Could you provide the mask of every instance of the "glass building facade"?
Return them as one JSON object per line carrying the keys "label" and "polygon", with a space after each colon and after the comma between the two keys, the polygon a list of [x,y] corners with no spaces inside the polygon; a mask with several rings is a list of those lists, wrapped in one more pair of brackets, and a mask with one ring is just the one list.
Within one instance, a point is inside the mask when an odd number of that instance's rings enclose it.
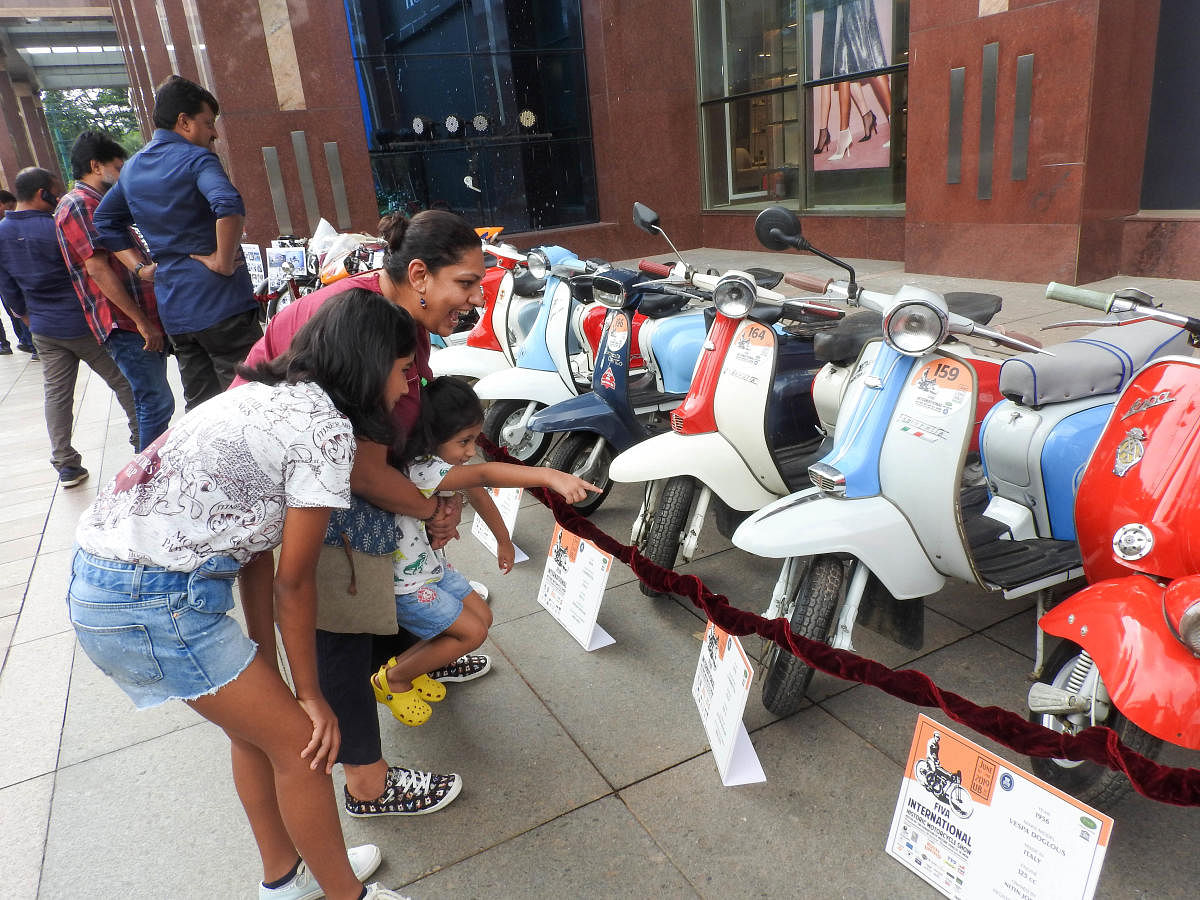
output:
{"label": "glass building facade", "polygon": [[346,5],[371,159],[381,211],[448,208],[466,215],[471,221],[521,231],[595,222],[598,214],[580,0],[347,0]]}
{"label": "glass building facade", "polygon": [[903,209],[905,186],[905,116],[907,104],[908,0],[695,0],[705,209],[712,210],[757,209],[784,200],[813,211],[865,208]]}

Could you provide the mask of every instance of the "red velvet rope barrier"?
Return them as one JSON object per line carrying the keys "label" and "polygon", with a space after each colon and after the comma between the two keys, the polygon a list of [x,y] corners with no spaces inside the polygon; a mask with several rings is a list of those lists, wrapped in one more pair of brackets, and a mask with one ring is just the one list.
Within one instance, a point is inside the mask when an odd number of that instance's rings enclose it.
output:
{"label": "red velvet rope barrier", "polygon": [[[911,669],[893,670],[878,662],[793,633],[784,617],[771,620],[731,606],[726,596],[713,594],[696,575],[684,575],[658,566],[635,549],[612,538],[553,493],[541,488],[532,490],[537,499],[551,509],[557,522],[573,533],[587,539],[629,566],[640,580],[657,592],[678,594],[689,598],[715,625],[736,636],[756,634],[784,648],[813,668],[849,681],[870,685],[906,702],[923,707],[938,707],[955,721],[1019,753],[1030,756],[1090,761],[1123,773],[1138,793],[1156,801],[1179,806],[1200,806],[1200,769],[1165,767],[1126,747],[1111,728],[1095,725],[1075,735],[1059,733],[1028,721],[1025,717],[997,706],[980,707],[956,693],[942,690],[924,673]],[[520,462],[481,436],[478,442],[490,457],[509,462]]]}

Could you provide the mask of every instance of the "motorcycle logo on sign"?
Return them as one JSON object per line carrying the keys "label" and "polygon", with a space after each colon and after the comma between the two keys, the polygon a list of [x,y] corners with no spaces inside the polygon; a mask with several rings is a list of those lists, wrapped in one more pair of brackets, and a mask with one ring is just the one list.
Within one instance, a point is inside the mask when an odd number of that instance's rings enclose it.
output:
{"label": "motorcycle logo on sign", "polygon": [[912,379],[911,384],[918,392],[913,399],[913,405],[924,412],[938,416],[948,416],[972,398],[973,379],[970,371],[957,361],[949,358],[939,358],[932,361],[920,369]]}
{"label": "motorcycle logo on sign", "polygon": [[1115,462],[1113,470],[1114,475],[1122,477],[1143,458],[1145,447],[1146,434],[1141,428],[1132,428],[1117,447],[1115,455]]}

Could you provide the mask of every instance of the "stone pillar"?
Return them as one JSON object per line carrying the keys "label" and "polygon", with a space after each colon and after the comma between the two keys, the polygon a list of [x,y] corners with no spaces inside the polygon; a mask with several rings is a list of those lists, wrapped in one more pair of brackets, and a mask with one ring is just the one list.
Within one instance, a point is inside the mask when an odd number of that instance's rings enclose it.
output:
{"label": "stone pillar", "polygon": [[34,164],[34,157],[20,110],[20,103],[6,67],[2,49],[0,49],[0,173],[4,186],[11,192],[11,186],[17,174],[21,169]]}
{"label": "stone pillar", "polygon": [[[193,17],[182,0],[114,0],[114,17],[119,23],[137,104],[149,127],[154,87],[174,71],[207,87],[220,102],[218,151],[247,205],[246,228],[251,240],[264,244],[279,234],[262,148],[275,147],[292,231],[309,236],[309,205],[338,229],[374,232],[378,214],[343,0],[314,0],[289,4],[288,0],[209,0],[191,5]],[[349,218],[341,223],[324,145],[336,141]],[[292,132],[301,132],[302,153],[297,153]],[[311,184],[310,203],[305,200],[305,184]]]}
{"label": "stone pillar", "polygon": [[[1138,210],[1155,54],[1159,0],[913,0],[910,23],[907,215],[905,241],[907,270],[1004,279],[1078,283],[1117,274],[1125,217]],[[961,104],[951,102],[959,83]]]}
{"label": "stone pillar", "polygon": [[16,82],[13,86],[17,96],[34,160],[34,164],[62,177],[61,166],[51,138],[43,107],[40,98],[28,82]]}

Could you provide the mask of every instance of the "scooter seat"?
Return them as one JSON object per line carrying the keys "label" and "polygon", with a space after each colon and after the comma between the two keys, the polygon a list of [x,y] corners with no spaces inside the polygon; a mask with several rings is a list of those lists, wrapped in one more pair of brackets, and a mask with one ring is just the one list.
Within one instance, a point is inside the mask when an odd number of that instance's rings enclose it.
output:
{"label": "scooter seat", "polygon": [[881,317],[877,313],[870,311],[861,311],[845,317],[829,328],[817,333],[813,340],[813,353],[818,362],[846,365],[856,360],[866,344],[882,335]]}
{"label": "scooter seat", "polygon": [[521,271],[514,274],[514,292],[517,296],[528,297],[538,296],[545,289],[546,278],[536,278],[527,271]]}
{"label": "scooter seat", "polygon": [[689,301],[688,297],[668,293],[648,291],[642,294],[636,310],[648,319],[658,319],[672,315],[683,309]]}
{"label": "scooter seat", "polygon": [[1000,311],[1002,304],[1002,297],[993,294],[973,292],[947,292],[943,296],[950,311],[967,318],[979,325],[985,325]]}
{"label": "scooter seat", "polygon": [[1186,332],[1176,327],[1158,322],[1146,321],[1119,327],[1097,329],[1082,338],[1048,348],[1056,355],[1023,353],[1006,360],[1000,370],[999,387],[1003,397],[1035,409],[1050,404],[1092,396],[1100,396],[1118,393],[1137,370],[1153,359],[1169,353],[1189,354]]}
{"label": "scooter seat", "polygon": [[[784,308],[779,304],[760,302],[756,302],[746,317],[767,326],[773,325],[780,320]],[[704,320],[706,331],[710,330],[717,314],[716,308],[710,305],[703,309]]]}
{"label": "scooter seat", "polygon": [[783,279],[784,273],[759,267],[752,267],[743,271],[752,276],[758,286],[769,290],[775,288]]}

